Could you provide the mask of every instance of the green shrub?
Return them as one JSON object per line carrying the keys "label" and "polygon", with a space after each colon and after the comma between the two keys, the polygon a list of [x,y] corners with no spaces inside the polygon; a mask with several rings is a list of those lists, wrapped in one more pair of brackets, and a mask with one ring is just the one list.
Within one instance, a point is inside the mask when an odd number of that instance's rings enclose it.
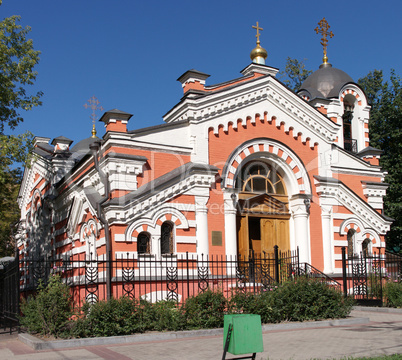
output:
{"label": "green shrub", "polygon": [[384,287],[384,295],[386,306],[390,307],[401,308],[402,306],[402,282],[387,282]]}
{"label": "green shrub", "polygon": [[181,330],[185,328],[186,322],[184,315],[181,308],[177,306],[176,302],[169,300],[164,300],[151,304],[146,302],[142,302],[142,320],[146,326],[147,330],[162,331],[174,331]]}
{"label": "green shrub", "polygon": [[229,302],[229,310],[231,313],[235,313],[256,314],[261,316],[262,323],[276,323],[280,321],[280,312],[278,307],[274,306],[272,292],[274,288],[267,289],[269,290],[256,295],[238,290],[233,293],[231,298]]}
{"label": "green shrub", "polygon": [[332,318],[345,318],[350,312],[354,303],[353,299],[349,298],[344,298],[341,292],[318,280],[300,277],[292,281],[286,282],[272,292],[271,306],[280,310],[280,321],[295,321],[318,320]]}
{"label": "green shrub", "polygon": [[40,282],[37,295],[33,297],[28,298],[28,300],[23,299],[21,305],[21,311],[22,315],[20,319],[20,324],[24,327],[31,333],[37,333],[46,336],[64,337],[68,335],[69,322],[73,315],[70,292],[68,286],[62,283],[59,275],[54,275],[50,277],[48,285],[46,287]]}
{"label": "green shrub", "polygon": [[118,299],[111,298],[109,301],[102,301],[91,305],[86,303],[83,307],[84,316],[77,319],[71,330],[72,337],[95,337],[110,336],[127,335],[149,331],[174,331],[183,329],[185,326],[185,319],[183,314],[174,301],[160,301],[154,304],[148,302],[144,300],[140,301],[126,297],[122,297]]}
{"label": "green shrub", "polygon": [[[87,303],[83,305],[81,316],[73,316],[68,286],[61,283],[59,276],[53,276],[46,288],[41,285],[38,295],[22,303],[21,308],[24,315],[21,319],[21,324],[31,332],[59,337],[92,337],[126,335],[148,331],[174,331],[186,329],[211,328],[223,327],[224,313],[246,313],[260,315],[263,323],[276,323],[282,321],[304,321],[346,317],[350,312],[353,305],[353,299],[343,297],[342,293],[317,280],[304,278],[300,278],[266,289],[258,295],[237,290],[233,292],[229,302],[222,293],[209,290],[187,299],[181,308],[174,301],[160,301],[154,304],[145,301],[122,297],[118,299],[112,298],[108,301],[101,301],[91,305]],[[384,288],[389,306],[402,306],[401,283],[390,283]]]}
{"label": "green shrub", "polygon": [[227,305],[227,301],[222,293],[217,291],[207,290],[205,292],[201,293],[196,296],[190,297],[186,300],[183,309],[185,316],[187,327],[191,329],[206,328],[212,328],[223,327],[223,320]]}
{"label": "green shrub", "polygon": [[228,308],[230,313],[253,313],[256,305],[257,296],[249,292],[245,292],[240,289],[237,289],[232,292],[232,294],[228,304]]}
{"label": "green shrub", "polygon": [[127,335],[138,332],[143,332],[142,323],[140,317],[140,313],[138,310],[138,301],[127,297],[122,297],[118,299],[112,298],[108,301],[101,301],[94,304],[85,303],[82,309],[84,316],[78,319],[71,331],[75,337],[97,337],[108,336]]}

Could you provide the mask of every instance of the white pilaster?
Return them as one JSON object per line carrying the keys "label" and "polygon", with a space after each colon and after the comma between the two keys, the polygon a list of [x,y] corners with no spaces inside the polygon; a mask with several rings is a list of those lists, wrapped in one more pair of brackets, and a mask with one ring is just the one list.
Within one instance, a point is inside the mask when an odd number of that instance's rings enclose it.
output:
{"label": "white pilaster", "polygon": [[160,235],[151,235],[151,240],[150,238],[151,244],[151,254],[155,255],[157,259],[160,259],[161,257],[161,239]]}
{"label": "white pilaster", "polygon": [[204,258],[209,255],[208,230],[208,223],[207,214],[208,210],[206,205],[209,197],[196,196],[195,198],[196,208],[195,206],[196,228],[197,252],[197,254],[200,258],[203,253]]}
{"label": "white pilaster", "polygon": [[301,194],[297,194],[290,199],[290,206],[294,223],[296,240],[296,244],[299,248],[299,262],[305,262],[311,264],[311,254],[308,221],[309,217],[310,195]]}
{"label": "white pilaster", "polygon": [[224,194],[224,205],[225,227],[225,253],[230,261],[230,257],[235,258],[237,254],[237,242],[236,219],[236,209],[235,205],[237,200],[235,195],[237,194],[226,192]]}
{"label": "white pilaster", "polygon": [[334,263],[334,251],[333,240],[332,217],[332,206],[321,206],[322,229],[323,241],[324,270],[324,273],[333,273],[335,264]]}

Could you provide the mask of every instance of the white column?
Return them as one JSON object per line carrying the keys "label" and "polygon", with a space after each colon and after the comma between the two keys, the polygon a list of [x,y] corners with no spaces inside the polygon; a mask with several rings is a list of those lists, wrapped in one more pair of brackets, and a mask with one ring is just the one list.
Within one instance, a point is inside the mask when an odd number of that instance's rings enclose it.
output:
{"label": "white column", "polygon": [[200,258],[203,253],[205,259],[209,254],[208,231],[208,224],[207,213],[208,211],[206,206],[208,199],[208,197],[195,196],[195,200],[196,206],[195,208],[196,228],[197,254]]}
{"label": "white column", "polygon": [[151,253],[156,256],[157,260],[161,258],[161,238],[160,234],[156,235],[151,235],[151,240],[150,238],[151,244]]}
{"label": "white column", "polygon": [[309,217],[309,213],[310,195],[301,194],[297,194],[290,199],[290,205],[293,218],[294,220],[295,245],[299,247],[299,262],[305,262],[311,264],[311,257],[310,244],[308,222]]}
{"label": "white column", "polygon": [[324,273],[334,273],[334,251],[333,242],[332,219],[332,207],[328,206],[321,206],[322,229],[323,241],[324,270]]}
{"label": "white column", "polygon": [[235,258],[237,254],[237,240],[236,217],[236,213],[237,213],[235,205],[237,200],[236,199],[236,194],[232,193],[224,192],[224,205],[225,227],[225,253],[230,261],[230,257]]}

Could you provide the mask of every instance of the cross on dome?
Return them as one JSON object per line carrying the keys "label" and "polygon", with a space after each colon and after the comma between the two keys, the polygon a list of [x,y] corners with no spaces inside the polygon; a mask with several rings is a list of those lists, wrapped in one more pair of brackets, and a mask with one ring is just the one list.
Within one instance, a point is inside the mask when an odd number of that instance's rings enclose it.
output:
{"label": "cross on dome", "polygon": [[327,45],[328,41],[327,36],[331,38],[335,35],[331,32],[333,31],[328,31],[330,27],[324,16],[324,18],[317,24],[319,25],[315,28],[315,32],[318,34],[319,32],[322,36],[321,40],[321,44],[323,47],[323,52],[324,54],[323,59],[323,63],[326,64],[328,63],[327,50]]}

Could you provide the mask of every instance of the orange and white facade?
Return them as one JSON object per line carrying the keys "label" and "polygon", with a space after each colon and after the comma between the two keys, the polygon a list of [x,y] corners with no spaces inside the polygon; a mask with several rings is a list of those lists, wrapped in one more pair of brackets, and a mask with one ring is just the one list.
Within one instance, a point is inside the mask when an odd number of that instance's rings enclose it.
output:
{"label": "orange and white facade", "polygon": [[[299,249],[300,261],[309,263],[327,274],[341,274],[341,247],[348,246],[349,254],[385,247],[384,237],[392,221],[382,213],[386,186],[383,182],[386,173],[379,166],[379,151],[370,147],[368,125],[370,109],[364,92],[353,82],[343,84],[335,95],[310,98],[312,93],[302,89],[297,95],[276,79],[277,70],[260,62],[252,63],[242,71],[242,77],[217,85],[206,85],[208,75],[194,70],[187,71],[179,78],[185,95],[164,117],[165,124],[130,131],[130,114],[117,110],[108,111],[102,117],[106,130],[102,139],[89,138],[70,148],[72,141],[62,137],[54,139],[36,138],[36,156],[31,167],[26,169],[20,192],[21,221],[18,236],[20,258],[43,257],[69,258],[78,255],[117,259],[128,255],[132,258],[145,257],[159,259],[187,253],[200,256],[246,256],[252,251],[258,254],[269,253],[276,244],[282,251]],[[346,102],[353,105],[353,118],[345,125]],[[345,136],[349,138],[352,132],[355,148],[345,150]]]}

